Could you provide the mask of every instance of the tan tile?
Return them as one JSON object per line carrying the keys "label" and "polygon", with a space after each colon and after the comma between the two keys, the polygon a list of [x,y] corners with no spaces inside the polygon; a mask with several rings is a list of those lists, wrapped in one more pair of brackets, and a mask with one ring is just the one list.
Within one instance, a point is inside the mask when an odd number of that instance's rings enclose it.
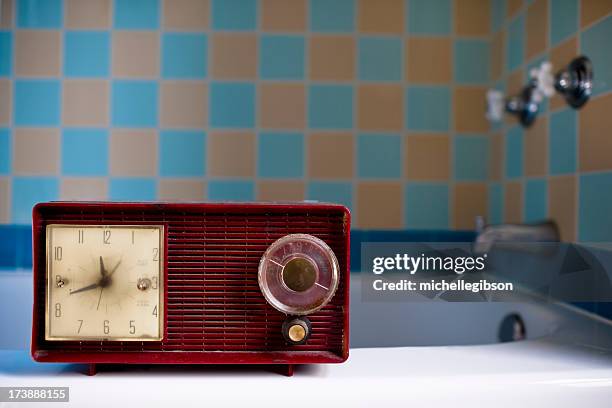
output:
{"label": "tan tile", "polygon": [[310,78],[316,80],[352,80],[355,76],[355,40],[350,36],[342,36],[312,35],[309,41]]}
{"label": "tan tile", "polygon": [[453,228],[463,230],[474,230],[476,217],[481,216],[486,216],[488,212],[488,188],[486,183],[458,183],[453,188]]}
{"label": "tan tile", "polygon": [[521,182],[515,181],[505,183],[504,188],[504,212],[503,217],[505,223],[522,223],[523,189]]}
{"label": "tan tile", "polygon": [[254,79],[257,75],[257,62],[258,48],[257,37],[255,34],[233,33],[219,33],[211,35],[211,77],[219,79]]}
{"label": "tan tile", "polygon": [[60,186],[60,195],[62,200],[100,201],[108,199],[108,182],[106,178],[78,178],[62,178]]}
{"label": "tan tile", "polygon": [[245,177],[249,178],[255,176],[256,141],[255,134],[251,132],[213,131],[208,135],[207,150],[207,155],[208,175],[215,177]]}
{"label": "tan tile", "polygon": [[491,77],[495,80],[499,80],[502,76],[503,72],[504,60],[504,43],[505,31],[501,30],[496,33],[493,36],[491,48]]}
{"label": "tan tile", "polygon": [[158,76],[160,71],[159,67],[160,63],[160,50],[159,35],[157,32],[137,31],[114,31],[112,37],[112,72],[113,76],[121,78],[154,78]]}
{"label": "tan tile", "polygon": [[548,181],[548,193],[549,215],[557,224],[559,228],[562,241],[569,242],[575,241],[576,237],[576,178],[573,174],[566,176],[559,176],[551,177]]}
{"label": "tan tile", "polygon": [[209,16],[210,4],[209,0],[164,0],[163,19],[163,27],[168,30],[179,31],[200,31],[209,27]]}
{"label": "tan tile", "polygon": [[[578,55],[577,46],[577,40],[576,36],[573,36],[554,47],[550,50],[550,61],[553,67],[552,69],[554,73],[564,69],[571,61],[574,58]],[[559,93],[555,93],[553,97],[550,100],[550,109],[555,110],[566,107],[567,105],[566,101]]]}
{"label": "tan tile", "polygon": [[360,0],[357,6],[358,14],[358,28],[361,33],[392,34],[402,34],[404,31],[404,0]]}
{"label": "tan tile", "polygon": [[523,70],[519,68],[509,74],[507,80],[506,88],[506,92],[509,96],[513,96],[519,94],[525,85]]}
{"label": "tan tile", "polygon": [[398,229],[403,227],[403,200],[402,187],[399,182],[386,182],[379,181],[375,182],[360,182],[357,187],[357,205],[356,228],[364,228]]}
{"label": "tan tile", "polygon": [[159,191],[158,195],[160,200],[169,201],[203,201],[205,197],[205,182],[203,181],[188,179],[164,179],[159,181]]}
{"label": "tan tile", "polygon": [[259,86],[259,123],[262,128],[275,129],[301,129],[305,127],[306,105],[306,97],[304,84],[299,83],[264,83]]}
{"label": "tan tile", "polygon": [[612,138],[610,138],[610,129],[612,129],[612,94],[608,94],[591,99],[579,112],[579,160],[580,170],[584,171],[607,170],[612,169]]}
{"label": "tan tile", "polygon": [[4,0],[0,2],[0,28],[5,29],[9,29],[13,27],[15,5],[14,4],[14,0]]}
{"label": "tan tile", "polygon": [[448,83],[452,81],[452,52],[451,39],[444,37],[411,37],[405,42],[406,51],[404,56],[405,60],[404,64],[406,72],[406,77],[409,82],[432,83],[436,84],[441,83]]}
{"label": "tan tile", "polygon": [[158,163],[158,136],[156,132],[152,130],[112,130],[110,138],[110,154],[109,159],[111,176],[153,176],[157,175]]}
{"label": "tan tile", "polygon": [[307,146],[308,150],[307,157],[308,162],[307,169],[309,177],[315,179],[352,179],[354,172],[354,166],[355,144],[354,136],[350,133],[321,132],[308,135],[307,140]]}
{"label": "tan tile", "polygon": [[524,145],[524,166],[525,176],[529,177],[538,176],[546,176],[548,168],[548,117],[541,114],[534,123],[530,127],[525,130]]}
{"label": "tan tile", "polygon": [[0,224],[5,224],[10,223],[10,216],[11,198],[10,177],[0,177]]}
{"label": "tan tile", "polygon": [[498,181],[502,179],[504,160],[504,142],[503,133],[498,132],[491,134],[490,139],[491,140],[490,147],[489,172],[490,179],[494,181]]}
{"label": "tan tile", "polygon": [[279,181],[261,181],[257,182],[257,201],[299,201],[304,200],[305,194],[304,182],[295,180],[289,181],[277,180]]}
{"label": "tan tile", "polygon": [[12,108],[12,82],[7,79],[0,79],[0,125],[6,125],[10,123],[11,114]]}
{"label": "tan tile", "polygon": [[14,68],[16,76],[37,77],[58,77],[61,73],[61,63],[60,59],[61,55],[61,32],[57,30],[15,30]]}
{"label": "tan tile", "polygon": [[260,6],[261,24],[261,30],[266,31],[297,32],[303,32],[306,28],[307,5],[306,0],[261,0]]}
{"label": "tan tile", "polygon": [[401,85],[373,84],[358,86],[358,126],[360,130],[375,131],[400,131],[403,126],[404,111],[403,106],[404,99]]}
{"label": "tan tile", "polygon": [[454,116],[454,127],[456,132],[474,132],[481,133],[486,132],[489,128],[489,124],[485,117],[485,108],[487,87],[466,87],[456,87],[453,94]]}
{"label": "tan tile", "polygon": [[60,156],[60,138],[58,129],[24,128],[15,128],[13,134],[13,170],[15,175],[46,175],[46,176],[58,174],[59,170]]}
{"label": "tan tile", "polygon": [[543,52],[547,48],[548,44],[549,33],[548,12],[549,8],[548,4],[548,0],[536,0],[528,6],[526,18],[526,59],[529,60]]}
{"label": "tan tile", "polygon": [[110,27],[111,20],[112,4],[111,0],[66,0],[65,5],[65,22],[66,28],[73,29],[102,29]]}
{"label": "tan tile", "polygon": [[581,0],[580,5],[581,5],[580,14],[581,27],[585,28],[584,27],[609,14],[612,13],[612,2],[608,0]]}
{"label": "tan tile", "polygon": [[432,181],[449,180],[451,171],[450,168],[451,161],[450,144],[450,137],[446,134],[410,134],[405,139],[405,160],[406,164],[405,168],[406,176],[409,180],[422,181]]}
{"label": "tan tile", "polygon": [[160,125],[164,128],[204,128],[208,122],[208,87],[203,81],[162,81],[160,88],[160,101],[161,105],[160,118]]}
{"label": "tan tile", "polygon": [[107,126],[109,119],[109,85],[108,81],[102,80],[64,80],[62,96],[63,100],[62,107],[62,121],[65,126]]}
{"label": "tan tile", "polygon": [[454,8],[455,33],[462,36],[484,36],[490,34],[490,23],[491,17],[490,2],[485,0],[456,0]]}
{"label": "tan tile", "polygon": [[523,6],[523,0],[507,0],[506,3],[506,18],[510,18],[516,14]]}

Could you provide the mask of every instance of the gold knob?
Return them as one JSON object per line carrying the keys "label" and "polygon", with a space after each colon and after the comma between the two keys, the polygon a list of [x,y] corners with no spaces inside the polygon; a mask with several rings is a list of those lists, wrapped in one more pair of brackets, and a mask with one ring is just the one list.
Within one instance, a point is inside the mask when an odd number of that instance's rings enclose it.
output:
{"label": "gold knob", "polygon": [[306,331],[302,325],[298,324],[294,324],[289,328],[288,335],[290,339],[294,342],[301,342],[306,336]]}

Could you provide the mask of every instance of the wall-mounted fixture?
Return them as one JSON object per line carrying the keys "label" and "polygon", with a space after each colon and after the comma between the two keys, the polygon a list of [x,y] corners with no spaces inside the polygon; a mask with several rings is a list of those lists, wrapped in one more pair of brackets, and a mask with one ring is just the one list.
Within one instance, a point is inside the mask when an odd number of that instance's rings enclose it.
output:
{"label": "wall-mounted fixture", "polygon": [[506,99],[505,110],[509,113],[516,115],[518,118],[520,123],[525,127],[529,127],[535,120],[539,111],[539,105],[542,99],[538,97],[537,84],[531,81],[527,86],[523,88],[520,94]]}
{"label": "wall-mounted fixture", "polygon": [[580,108],[586,103],[592,94],[593,76],[593,69],[591,61],[586,56],[580,56],[571,61],[569,65],[563,70],[558,72],[555,77],[555,89],[562,94],[569,105],[575,108]]}
{"label": "wall-mounted fixture", "polygon": [[500,91],[490,90],[487,94],[487,112],[486,117],[491,121],[501,121],[502,117],[501,110],[505,108],[506,112],[516,115],[523,126],[528,127],[534,122],[539,112],[539,107],[544,99],[552,97],[556,91],[562,95],[570,106],[577,109],[583,106],[588,100],[592,93],[593,75],[593,69],[591,61],[586,56],[580,56],[571,61],[569,65],[555,75],[552,74],[552,64],[547,61],[541,63],[539,67],[532,68],[529,73],[529,82],[518,95],[505,98]]}

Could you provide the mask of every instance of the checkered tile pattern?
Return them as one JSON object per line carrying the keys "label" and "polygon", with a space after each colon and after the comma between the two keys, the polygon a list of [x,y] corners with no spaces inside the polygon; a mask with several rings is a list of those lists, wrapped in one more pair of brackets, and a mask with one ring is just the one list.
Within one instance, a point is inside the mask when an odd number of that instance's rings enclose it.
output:
{"label": "checkered tile pattern", "polygon": [[34,202],[59,199],[150,200],[320,200],[344,203],[352,209],[356,227],[382,229],[421,228],[427,229],[472,228],[475,215],[484,215],[488,207],[488,125],[483,116],[484,95],[490,80],[491,1],[483,0],[0,0],[0,223],[28,224]]}
{"label": "checkered tile pattern", "polygon": [[[593,62],[595,79],[592,98],[582,109],[571,109],[560,95],[556,95],[544,103],[534,125],[525,130],[511,117],[493,129],[489,141],[489,149],[492,166],[489,172],[489,219],[493,222],[519,223],[553,219],[558,223],[563,241],[612,242],[612,219],[609,215],[612,203],[612,140],[609,136],[612,123],[612,57],[609,44],[612,33],[612,2],[595,0],[493,0],[491,4],[492,30],[489,54],[492,85],[510,95],[517,94],[526,83],[530,69],[545,60],[552,61],[554,71],[562,69],[577,55],[587,55]],[[456,137],[456,147],[465,154],[477,154],[477,149]],[[455,176],[460,178],[469,173],[474,175],[477,168],[461,169],[461,164],[455,163]],[[466,55],[478,52],[476,42],[469,47],[456,40],[455,47],[461,48]],[[473,67],[458,76],[470,75],[477,71]],[[471,64],[469,60],[461,61],[456,58],[455,63]]]}

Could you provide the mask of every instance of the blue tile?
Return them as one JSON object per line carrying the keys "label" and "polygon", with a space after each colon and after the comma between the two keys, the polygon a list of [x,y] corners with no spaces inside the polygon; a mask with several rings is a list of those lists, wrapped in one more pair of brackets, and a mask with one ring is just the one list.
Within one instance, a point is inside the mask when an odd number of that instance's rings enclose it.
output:
{"label": "blue tile", "polygon": [[508,28],[506,46],[506,67],[508,72],[511,72],[523,64],[525,44],[525,30],[524,15],[520,14],[511,22]]}
{"label": "blue tile", "polygon": [[407,88],[406,110],[407,126],[409,130],[424,131],[448,131],[449,127],[450,105],[451,107],[449,87],[443,86],[411,86]]}
{"label": "blue tile", "polygon": [[451,0],[409,0],[407,10],[408,31],[413,34],[444,35],[450,34],[451,28]]}
{"label": "blue tile", "polygon": [[401,136],[392,134],[360,134],[358,137],[357,151],[358,169],[358,176],[362,178],[399,178],[401,175],[401,165],[402,161],[401,154]]}
{"label": "blue tile", "polygon": [[572,173],[576,172],[577,134],[577,115],[576,110],[568,108],[561,111],[552,113],[550,116],[549,127],[549,153],[550,157],[549,166],[549,172],[554,175]]}
{"label": "blue tile", "polygon": [[305,42],[303,36],[263,35],[260,40],[259,64],[260,70],[260,76],[264,79],[303,79],[304,75]]}
{"label": "blue tile", "polygon": [[257,4],[256,0],[213,0],[212,7],[212,25],[214,30],[232,30],[241,31],[248,30],[255,30],[257,26]]}
{"label": "blue tile", "polygon": [[467,40],[456,40],[454,44],[454,78],[456,82],[464,84],[484,84],[489,81],[490,65],[490,51],[489,42],[484,40],[471,39]]}
{"label": "blue tile", "polygon": [[448,185],[444,184],[426,183],[409,183],[406,188],[406,194],[405,198],[406,212],[405,216],[407,228],[420,229],[448,229],[449,225],[449,194]]}
{"label": "blue tile", "polygon": [[108,173],[109,151],[108,131],[103,129],[64,129],[62,135],[61,150],[62,175],[79,176],[106,176]]}
{"label": "blue tile", "polygon": [[502,187],[500,183],[493,183],[489,186],[488,209],[488,217],[487,223],[492,224],[498,224],[502,223],[503,205],[503,191]]}
{"label": "blue tile", "polygon": [[346,85],[313,85],[309,87],[308,113],[309,111],[309,126],[312,128],[322,129],[326,128],[333,129],[350,129],[353,125],[353,90],[352,86]]}
{"label": "blue tile", "polygon": [[307,190],[307,198],[310,200],[315,200],[323,202],[336,203],[344,205],[349,208],[352,208],[353,198],[353,190],[351,182],[333,182],[321,181],[319,182],[309,182]]}
{"label": "blue tile", "polygon": [[213,180],[208,183],[208,199],[214,201],[255,201],[255,193],[254,182],[250,180]]}
{"label": "blue tile", "polygon": [[454,178],[458,181],[486,181],[487,177],[489,153],[489,140],[487,136],[456,136],[454,139]]}
{"label": "blue tile", "polygon": [[511,179],[521,177],[523,174],[523,156],[524,134],[523,129],[517,125],[508,130],[505,136],[505,169],[506,177]]}
{"label": "blue tile", "polygon": [[209,116],[210,126],[220,128],[250,128],[254,126],[255,122],[255,86],[251,83],[212,83],[210,91]]}
{"label": "blue tile", "polygon": [[491,25],[493,32],[497,32],[501,29],[503,25],[506,7],[506,3],[505,0],[492,0],[491,9]]}
{"label": "blue tile", "polygon": [[11,173],[12,163],[11,165],[12,157],[12,151],[11,134],[9,129],[0,129],[0,175],[7,175]]}
{"label": "blue tile", "polygon": [[16,126],[58,126],[60,122],[60,80],[16,80],[14,83],[14,121]]}
{"label": "blue tile", "polygon": [[188,177],[203,176],[205,173],[206,141],[205,132],[172,130],[167,130],[160,133],[160,175],[163,177]]}
{"label": "blue tile", "polygon": [[612,54],[608,45],[612,36],[612,14],[588,29],[582,32],[580,45],[582,54],[590,58],[593,64],[595,73],[593,90],[593,94],[595,95],[612,90]]}
{"label": "blue tile", "polygon": [[359,38],[359,79],[363,80],[380,81],[397,81],[401,80],[402,72],[402,42],[400,38],[371,37]]}
{"label": "blue tile", "polygon": [[258,143],[258,161],[257,165],[259,177],[276,178],[299,178],[303,177],[304,171],[304,138],[303,134],[297,133],[260,133]]}
{"label": "blue tile", "polygon": [[523,214],[525,222],[533,222],[546,220],[547,214],[547,182],[543,179],[528,179],[525,184],[525,193]]}
{"label": "blue tile", "polygon": [[0,77],[5,76],[10,76],[12,73],[13,47],[13,36],[11,32],[0,31]]}
{"label": "blue tile", "polygon": [[159,0],[114,0],[114,27],[118,29],[129,29],[140,30],[144,29],[153,30],[159,28],[160,12],[160,7]]}
{"label": "blue tile", "polygon": [[578,0],[554,0],[549,3],[550,11],[550,42],[552,46],[557,44],[574,34],[578,28],[578,18],[579,14],[578,5]]}
{"label": "blue tile", "polygon": [[165,33],[163,37],[162,76],[167,79],[172,78],[185,79],[204,78],[207,74],[207,37],[203,34],[181,33]]}
{"label": "blue tile", "polygon": [[584,174],[580,176],[579,195],[579,218],[578,222],[579,236],[579,240],[583,242],[612,242],[612,217],[610,217],[610,210],[612,207],[612,173],[608,172],[604,173]]}
{"label": "blue tile", "polygon": [[112,122],[113,126],[120,127],[134,128],[143,127],[156,127],[158,122],[158,84],[154,81],[132,81],[122,80],[120,81],[114,81],[112,85]]}
{"label": "blue tile", "polygon": [[156,185],[155,180],[146,178],[114,178],[110,180],[109,196],[111,200],[118,201],[152,201],[156,199]]}
{"label": "blue tile", "polygon": [[31,224],[32,216],[32,208],[36,203],[57,200],[59,197],[59,183],[57,179],[52,177],[14,177],[12,183],[12,223],[17,224]]}
{"label": "blue tile", "polygon": [[71,77],[104,77],[109,74],[110,58],[110,34],[107,32],[83,31],[69,31],[65,33],[64,66],[64,75]]}
{"label": "blue tile", "polygon": [[17,24],[18,28],[41,29],[60,28],[62,24],[63,8],[63,4],[62,0],[17,0]]}
{"label": "blue tile", "polygon": [[312,31],[319,32],[350,32],[354,30],[355,10],[355,4],[354,0],[336,0],[332,1],[326,0],[312,0],[309,2],[310,8],[310,27]]}

